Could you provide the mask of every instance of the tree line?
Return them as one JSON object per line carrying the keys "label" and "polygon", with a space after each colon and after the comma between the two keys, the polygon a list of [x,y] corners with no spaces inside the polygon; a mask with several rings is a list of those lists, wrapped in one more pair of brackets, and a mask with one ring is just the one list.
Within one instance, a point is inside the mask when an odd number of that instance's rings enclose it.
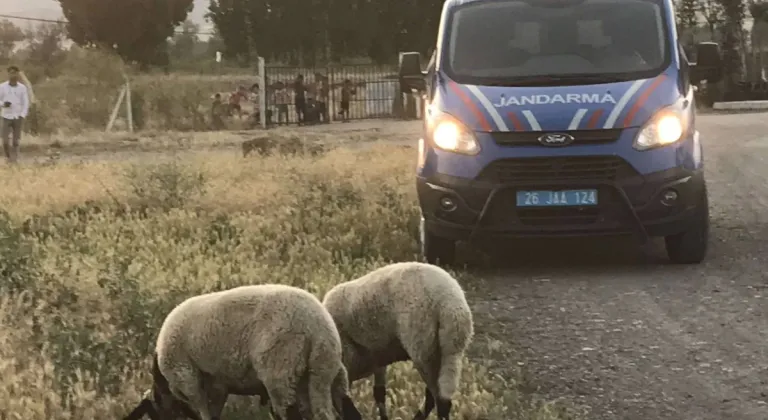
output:
{"label": "tree line", "polygon": [[[358,0],[210,0],[207,16],[216,29],[216,38],[220,39],[225,57],[246,66],[253,64],[254,57],[259,56],[296,65],[313,65],[325,62],[336,62],[349,57],[366,57],[380,63],[393,62],[401,50],[426,50],[434,43],[443,0],[390,0],[386,1]],[[57,0],[68,22],[67,27],[71,40],[82,46],[99,45],[113,50],[126,60],[145,65],[166,65],[172,56],[172,39],[193,8],[193,0],[137,0],[128,2],[123,0]]]}
{"label": "tree line", "polygon": [[[209,61],[213,59],[214,50],[221,50],[229,62],[251,67],[256,56],[293,65],[313,65],[340,61],[353,57],[365,57],[379,63],[395,62],[398,52],[415,50],[425,53],[434,45],[443,0],[387,0],[210,0],[206,16],[215,28],[215,35],[206,43],[200,42],[197,36],[199,28],[186,20],[193,7],[193,0],[51,0],[59,3],[68,23],[62,30],[52,30],[48,38],[50,43],[59,35],[64,35],[82,47],[98,46],[112,50],[128,62],[136,63],[146,68],[203,57]],[[744,0],[676,0],[676,16],[683,43],[713,39],[722,45],[725,60],[730,72],[739,72],[741,59],[740,48],[744,43],[744,35],[741,30],[747,12],[757,20],[768,22],[768,2],[751,1],[747,7]],[[12,47],[19,36],[8,22],[0,24],[0,59]]]}

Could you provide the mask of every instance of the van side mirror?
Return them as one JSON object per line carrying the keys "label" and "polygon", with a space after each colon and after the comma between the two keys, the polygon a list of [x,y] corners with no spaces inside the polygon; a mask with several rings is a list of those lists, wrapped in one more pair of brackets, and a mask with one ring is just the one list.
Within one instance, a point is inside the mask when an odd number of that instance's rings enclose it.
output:
{"label": "van side mirror", "polygon": [[696,58],[696,62],[691,64],[690,68],[691,84],[697,84],[705,80],[709,83],[718,83],[723,78],[722,56],[718,44],[713,42],[702,42],[697,45],[695,50]]}
{"label": "van side mirror", "polygon": [[420,91],[424,91],[426,88],[426,72],[422,70],[421,55],[419,52],[401,52],[399,58],[399,76],[402,90],[410,92],[413,89]]}

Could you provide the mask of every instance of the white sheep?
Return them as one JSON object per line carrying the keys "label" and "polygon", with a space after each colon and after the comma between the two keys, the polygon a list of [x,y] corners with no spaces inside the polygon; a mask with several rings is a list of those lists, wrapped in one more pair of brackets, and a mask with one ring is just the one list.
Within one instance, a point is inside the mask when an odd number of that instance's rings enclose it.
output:
{"label": "white sheep", "polygon": [[411,360],[426,384],[424,408],[416,414],[415,419],[426,419],[436,404],[438,418],[447,420],[452,406],[451,399],[458,386],[464,354],[474,335],[473,317],[461,286],[450,274],[437,266],[415,262],[392,264],[375,270],[358,279],[337,285],[324,296],[323,304],[335,321],[342,341],[343,359],[351,382],[374,374],[374,396],[381,420],[388,419],[385,406],[386,388],[386,367],[393,362]]}
{"label": "white sheep", "polygon": [[309,292],[294,287],[271,284],[241,287],[192,297],[181,303],[168,314],[158,335],[153,366],[153,386],[151,391],[125,420],[138,419],[146,414],[152,419],[190,418],[201,420],[219,420],[228,395],[259,395],[263,404],[270,400],[273,415],[276,419],[301,420],[304,409],[310,412],[312,420],[329,420],[335,418],[333,409],[339,409],[344,419],[362,419],[348,395],[348,376],[342,361],[342,352],[339,334],[332,319],[319,300]]}

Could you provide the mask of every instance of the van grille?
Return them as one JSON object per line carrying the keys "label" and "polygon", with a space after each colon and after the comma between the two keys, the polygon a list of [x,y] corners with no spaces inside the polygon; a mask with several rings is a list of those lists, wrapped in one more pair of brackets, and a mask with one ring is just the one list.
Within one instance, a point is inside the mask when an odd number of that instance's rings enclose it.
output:
{"label": "van grille", "polygon": [[495,143],[501,146],[536,146],[547,147],[540,144],[538,138],[543,135],[549,133],[565,133],[573,136],[574,140],[573,145],[590,144],[605,144],[615,142],[619,139],[622,133],[623,129],[601,129],[597,130],[581,130],[559,131],[540,131],[518,132],[496,132],[490,133],[491,137]]}
{"label": "van grille", "polygon": [[478,176],[477,180],[503,184],[524,181],[568,181],[572,180],[613,181],[620,178],[636,175],[637,173],[626,161],[617,156],[568,156],[562,157],[510,158],[497,160],[492,162],[484,168]]}

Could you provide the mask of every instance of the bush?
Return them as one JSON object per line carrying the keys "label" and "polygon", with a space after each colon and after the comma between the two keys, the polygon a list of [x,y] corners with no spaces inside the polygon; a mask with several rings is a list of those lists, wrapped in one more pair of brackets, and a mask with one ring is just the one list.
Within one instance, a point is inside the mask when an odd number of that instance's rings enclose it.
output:
{"label": "bush", "polygon": [[[382,147],[360,151],[337,149],[320,156],[298,154],[237,159],[213,153],[201,154],[182,162],[168,159],[141,163],[115,163],[113,167],[95,163],[64,163],[27,172],[23,169],[0,168],[1,179],[10,180],[0,192],[0,203],[5,203],[8,213],[0,215],[0,283],[8,292],[0,307],[0,418],[22,418],[30,420],[81,418],[121,418],[140,398],[150,381],[149,364],[155,336],[166,314],[183,299],[193,295],[247,284],[282,283],[305,288],[320,296],[337,283],[356,277],[390,261],[415,260],[418,213],[411,176],[413,152],[397,147]],[[515,385],[491,374],[481,361],[467,362],[455,407],[456,419],[562,419],[552,406],[534,403],[516,391]],[[423,383],[406,363],[390,368],[392,418],[410,418],[423,400]],[[246,398],[232,398],[226,418],[237,419],[270,418]],[[364,413],[374,413],[370,384],[362,380],[354,388],[354,396]],[[84,188],[98,178],[100,187]],[[63,179],[70,188],[63,188],[54,181]],[[38,216],[24,217],[33,208]]]}

